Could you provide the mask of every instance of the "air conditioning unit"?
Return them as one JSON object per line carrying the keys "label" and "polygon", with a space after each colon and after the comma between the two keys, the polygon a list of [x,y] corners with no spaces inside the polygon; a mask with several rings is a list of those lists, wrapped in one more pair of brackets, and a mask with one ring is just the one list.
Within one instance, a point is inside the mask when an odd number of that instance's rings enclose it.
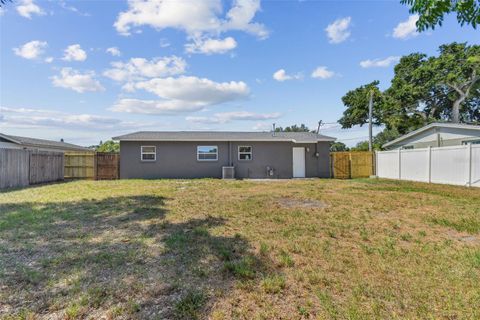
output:
{"label": "air conditioning unit", "polygon": [[235,179],[235,167],[231,166],[223,166],[222,169],[222,179]]}

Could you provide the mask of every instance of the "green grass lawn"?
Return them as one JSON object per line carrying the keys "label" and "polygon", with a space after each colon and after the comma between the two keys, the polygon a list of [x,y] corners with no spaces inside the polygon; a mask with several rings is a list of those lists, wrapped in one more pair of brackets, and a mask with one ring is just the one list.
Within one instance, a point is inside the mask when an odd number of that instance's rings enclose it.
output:
{"label": "green grass lawn", "polygon": [[241,319],[480,319],[480,189],[382,180],[354,180],[226,181],[208,180],[156,180],[78,181],[0,192],[0,318],[17,319]]}

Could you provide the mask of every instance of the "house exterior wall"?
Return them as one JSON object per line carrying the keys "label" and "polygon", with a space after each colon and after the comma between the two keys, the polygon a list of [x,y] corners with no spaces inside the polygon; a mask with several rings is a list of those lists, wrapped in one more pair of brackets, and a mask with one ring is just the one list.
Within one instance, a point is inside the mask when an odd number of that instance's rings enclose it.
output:
{"label": "house exterior wall", "polygon": [[441,128],[432,128],[408,138],[388,147],[388,149],[393,149],[413,147],[414,149],[430,147],[439,147],[461,145],[465,141],[471,141],[480,140],[480,130],[465,129],[459,128]]}
{"label": "house exterior wall", "polygon": [[[290,142],[215,142],[209,141],[203,142],[171,141],[120,141],[120,178],[124,179],[133,178],[153,179],[158,178],[222,178],[222,167],[231,165],[235,166],[235,178],[292,178],[293,170],[292,147],[306,147],[305,157],[306,177],[329,177],[329,146],[329,142],[324,142],[305,144],[297,144]],[[197,161],[197,146],[209,146],[214,145],[218,147],[218,161]],[[141,161],[141,146],[156,146],[156,161]],[[252,146],[252,160],[238,160],[238,146]],[[274,172],[273,177],[267,176],[267,166],[273,168]],[[319,158],[315,157],[315,150],[319,153]]]}

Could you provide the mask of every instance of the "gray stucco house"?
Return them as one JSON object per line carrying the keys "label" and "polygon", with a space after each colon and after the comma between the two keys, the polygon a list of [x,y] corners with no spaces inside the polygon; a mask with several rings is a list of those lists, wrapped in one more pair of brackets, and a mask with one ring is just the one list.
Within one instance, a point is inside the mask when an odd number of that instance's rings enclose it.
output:
{"label": "gray stucco house", "polygon": [[432,123],[400,137],[383,145],[383,148],[391,150],[392,149],[412,149],[432,147],[439,147],[460,145],[469,143],[476,144],[480,144],[480,125],[459,124],[451,123]]}
{"label": "gray stucco house", "polygon": [[329,153],[330,143],[336,139],[315,133],[303,132],[213,132],[200,131],[162,132],[144,131],[119,136],[112,139],[120,141],[120,178],[202,178],[206,177],[221,178],[224,167],[234,168],[234,178],[275,178],[330,177],[330,166]]}

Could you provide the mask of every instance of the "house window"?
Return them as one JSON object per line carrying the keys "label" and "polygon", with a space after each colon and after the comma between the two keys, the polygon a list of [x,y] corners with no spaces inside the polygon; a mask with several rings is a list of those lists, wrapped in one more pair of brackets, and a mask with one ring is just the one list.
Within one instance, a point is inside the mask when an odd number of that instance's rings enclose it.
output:
{"label": "house window", "polygon": [[252,147],[250,146],[239,146],[238,149],[238,160],[252,160]]}
{"label": "house window", "polygon": [[468,145],[470,143],[473,145],[480,144],[480,140],[471,140],[469,141],[463,141],[462,144],[464,145]]}
{"label": "house window", "polygon": [[141,160],[144,161],[156,161],[156,147],[154,146],[141,146]]}
{"label": "house window", "polygon": [[197,146],[197,160],[200,161],[217,161],[218,159],[218,147],[216,146]]}

